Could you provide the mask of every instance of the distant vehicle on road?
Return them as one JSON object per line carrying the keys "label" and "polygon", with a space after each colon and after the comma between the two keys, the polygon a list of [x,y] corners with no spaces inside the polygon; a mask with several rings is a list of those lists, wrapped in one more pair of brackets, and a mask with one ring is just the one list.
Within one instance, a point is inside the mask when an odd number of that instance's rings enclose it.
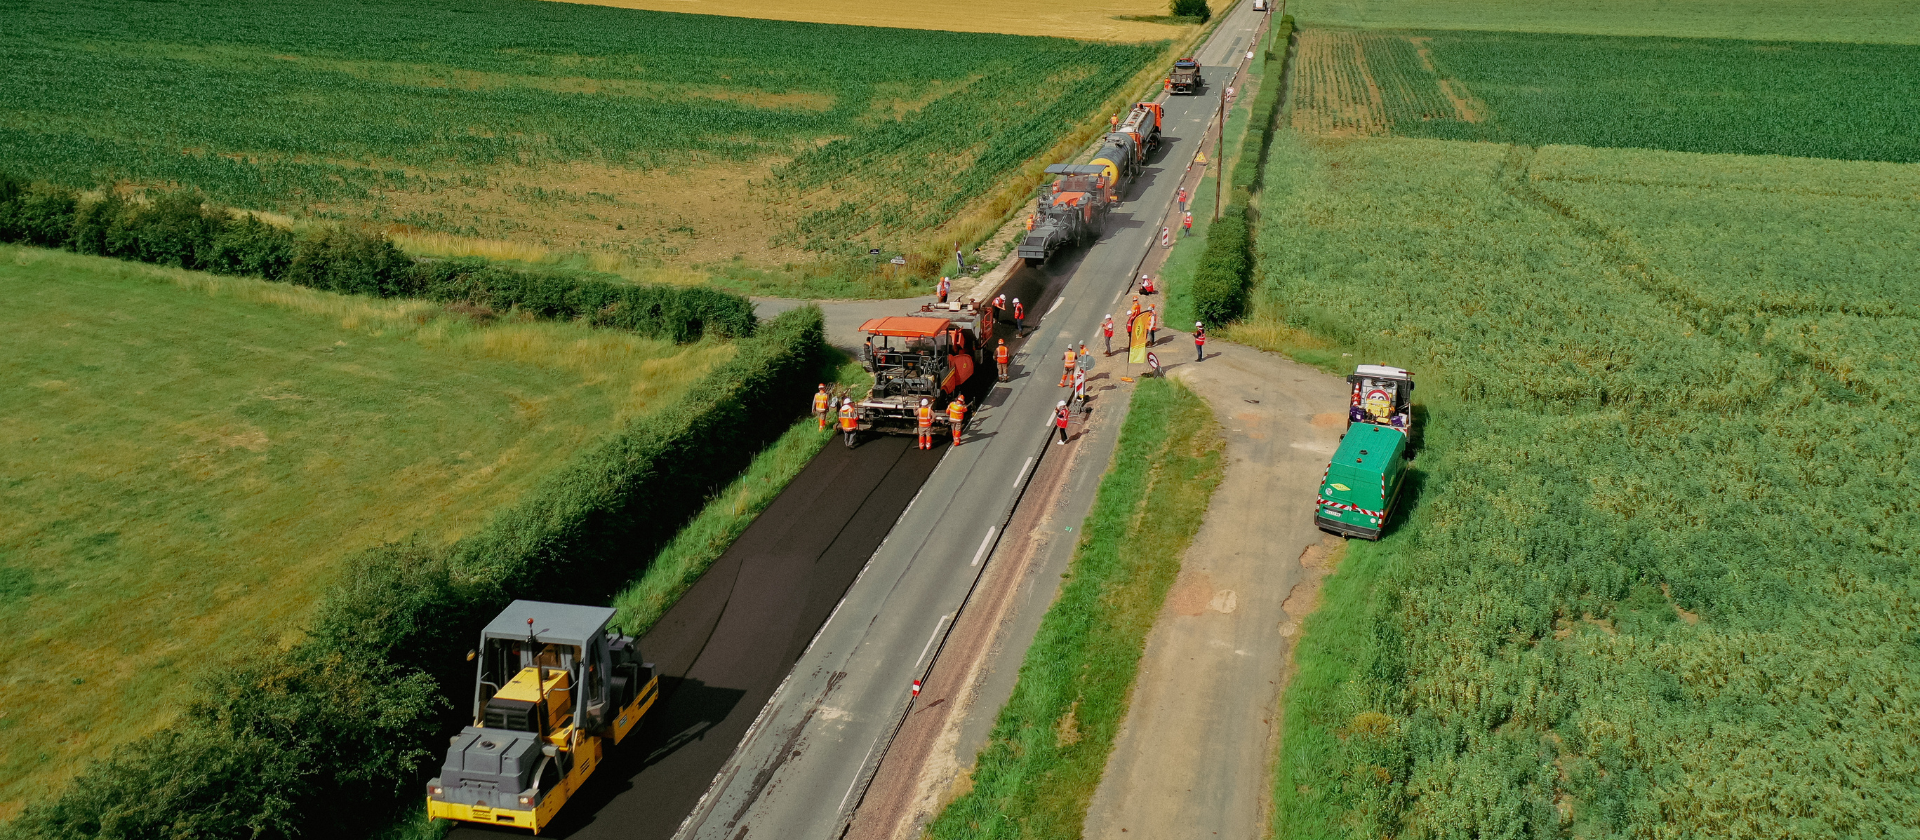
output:
{"label": "distant vehicle on road", "polygon": [[1167,91],[1174,95],[1198,93],[1202,83],[1200,64],[1192,57],[1185,57],[1176,60],[1166,82]]}

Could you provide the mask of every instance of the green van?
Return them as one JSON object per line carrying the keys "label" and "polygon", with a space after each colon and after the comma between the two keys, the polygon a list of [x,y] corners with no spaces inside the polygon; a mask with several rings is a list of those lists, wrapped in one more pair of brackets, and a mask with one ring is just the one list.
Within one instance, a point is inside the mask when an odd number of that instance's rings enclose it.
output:
{"label": "green van", "polygon": [[1323,477],[1317,498],[1316,525],[1323,530],[1344,536],[1376,540],[1380,538],[1406,473],[1407,434],[1390,426],[1357,423],[1350,426]]}

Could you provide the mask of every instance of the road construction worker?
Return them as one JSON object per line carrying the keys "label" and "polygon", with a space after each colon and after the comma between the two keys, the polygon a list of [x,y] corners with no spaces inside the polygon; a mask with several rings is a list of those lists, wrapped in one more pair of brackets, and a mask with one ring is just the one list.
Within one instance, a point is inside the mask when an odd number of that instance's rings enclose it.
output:
{"label": "road construction worker", "polygon": [[934,413],[929,398],[923,397],[916,411],[917,426],[920,450],[932,450],[932,428]]}
{"label": "road construction worker", "polygon": [[1133,322],[1143,310],[1137,295],[1132,300],[1128,313],[1127,323],[1128,333],[1131,334]]}
{"label": "road construction worker", "polygon": [[1016,324],[1016,335],[1023,334],[1024,328],[1024,308],[1021,302],[1018,298],[1014,298],[1012,303],[1014,319]]}
{"label": "road construction worker", "polygon": [[1149,340],[1147,345],[1154,346],[1157,342],[1157,331],[1161,326],[1157,311],[1157,307],[1149,307],[1144,314],[1147,319],[1147,327]]}
{"label": "road construction worker", "polygon": [[1105,355],[1112,356],[1111,341],[1114,334],[1114,322],[1112,314],[1107,314],[1102,325],[1102,332],[1105,342]]}
{"label": "road construction worker", "polygon": [[1078,345],[1075,367],[1076,370],[1085,370],[1091,366],[1090,354],[1086,346],[1084,340]]}
{"label": "road construction worker", "polygon": [[1058,432],[1057,445],[1064,445],[1067,441],[1069,420],[1070,416],[1066,401],[1059,401],[1051,423]]}
{"label": "road construction worker", "polygon": [[949,277],[943,276],[940,280],[937,286],[937,293],[939,303],[943,304],[947,303],[951,287]]}
{"label": "road construction worker", "polygon": [[818,422],[818,428],[823,431],[827,429],[830,398],[826,384],[822,383],[813,399],[812,408]]}
{"label": "road construction worker", "polygon": [[1140,281],[1140,286],[1141,294],[1148,295],[1152,295],[1157,293],[1157,285],[1153,278],[1149,275],[1142,274]]}
{"label": "road construction worker", "polygon": [[1037,214],[1030,214],[1025,226],[1027,231],[1031,231],[1035,228]]}
{"label": "road construction worker", "polygon": [[1182,215],[1184,216],[1182,224],[1183,228],[1183,237],[1190,236],[1193,223],[1192,212],[1187,212]]}
{"label": "road construction worker", "polygon": [[1074,349],[1070,344],[1064,352],[1063,363],[1064,363],[1063,374],[1059,387],[1065,387],[1070,383],[1070,379],[1075,369],[1076,361],[1076,355]]}
{"label": "road construction worker", "polygon": [[841,430],[845,437],[846,445],[850,448],[854,445],[858,430],[858,422],[854,404],[851,398],[846,398],[841,401],[838,417]]}
{"label": "road construction worker", "polygon": [[963,396],[957,395],[947,408],[948,421],[951,428],[952,438],[952,444],[957,447],[961,441],[961,436],[967,413],[967,406]]}
{"label": "road construction worker", "polygon": [[1188,199],[1188,191],[1182,186],[1177,192],[1178,209],[1180,213],[1185,213]]}
{"label": "road construction worker", "polygon": [[1000,339],[995,351],[995,358],[998,368],[998,379],[1002,382],[1009,381],[1009,371],[1011,354],[1005,343],[1004,339]]}
{"label": "road construction worker", "polygon": [[1118,115],[1110,116],[1110,130],[1116,130],[1120,119]]}
{"label": "road construction worker", "polygon": [[1206,342],[1206,334],[1202,322],[1197,321],[1195,325],[1193,336],[1197,357],[1195,362],[1204,361],[1204,346]]}

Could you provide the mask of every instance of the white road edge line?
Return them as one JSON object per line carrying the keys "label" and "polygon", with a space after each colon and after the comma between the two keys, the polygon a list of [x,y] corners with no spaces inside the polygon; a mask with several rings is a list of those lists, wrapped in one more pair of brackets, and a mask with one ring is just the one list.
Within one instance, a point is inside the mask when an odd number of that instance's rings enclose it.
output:
{"label": "white road edge line", "polygon": [[991,545],[998,526],[991,526],[987,532],[975,555],[970,563],[970,567],[978,566],[986,554]]}
{"label": "white road edge line", "polygon": [[1028,470],[1033,464],[1035,459],[1033,456],[1029,456],[1018,474],[1012,487],[1017,491],[1025,479]]}
{"label": "white road edge line", "polygon": [[1064,296],[1057,298],[1045,313],[1043,313],[1043,318],[1051,315],[1064,301]]}
{"label": "white road edge line", "polygon": [[856,773],[836,812],[838,814],[844,814],[848,802],[854,789],[858,786],[867,763],[874,751],[880,745],[878,738],[870,748],[869,752],[858,767],[861,771]]}
{"label": "white road edge line", "polygon": [[952,614],[946,614],[937,622],[933,632],[915,663],[914,670],[918,671],[921,664],[925,659],[934,642],[939,638],[941,630],[952,616]]}

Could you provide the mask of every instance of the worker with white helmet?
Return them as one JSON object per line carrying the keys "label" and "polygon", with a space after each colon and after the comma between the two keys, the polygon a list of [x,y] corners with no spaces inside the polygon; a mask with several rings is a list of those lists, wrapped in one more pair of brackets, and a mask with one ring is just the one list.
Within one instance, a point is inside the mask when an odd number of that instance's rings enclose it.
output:
{"label": "worker with white helmet", "polygon": [[1196,321],[1193,336],[1197,355],[1196,362],[1204,361],[1204,346],[1206,342],[1206,334],[1202,322]]}
{"label": "worker with white helmet", "polygon": [[1059,437],[1056,445],[1064,445],[1067,441],[1068,424],[1070,416],[1066,401],[1059,401],[1051,424],[1057,429]]}

